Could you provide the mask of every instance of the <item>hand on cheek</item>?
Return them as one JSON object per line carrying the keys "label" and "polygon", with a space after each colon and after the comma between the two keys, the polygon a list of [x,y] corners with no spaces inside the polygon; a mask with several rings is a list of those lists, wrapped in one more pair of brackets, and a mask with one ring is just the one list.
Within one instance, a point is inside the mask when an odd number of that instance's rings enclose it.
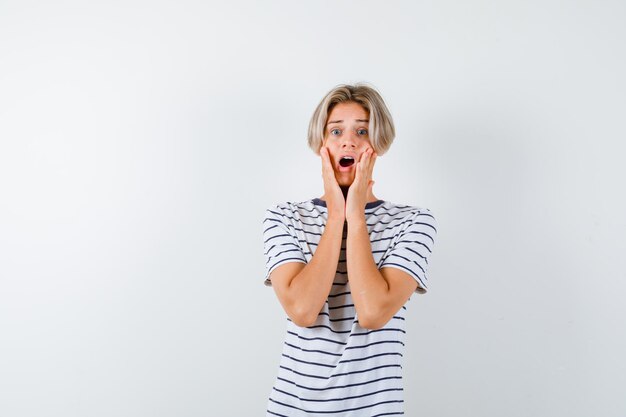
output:
{"label": "hand on cheek", "polygon": [[327,208],[329,216],[338,217],[342,222],[345,218],[345,200],[341,189],[337,181],[331,160],[331,157],[327,147],[322,146],[320,150],[320,155],[322,162],[322,174],[324,185],[324,190]]}
{"label": "hand on cheek", "polygon": [[356,220],[364,217],[364,211],[367,200],[371,192],[374,182],[372,179],[373,169],[377,155],[372,148],[368,148],[361,156],[355,169],[355,178],[349,189],[346,204],[346,220]]}

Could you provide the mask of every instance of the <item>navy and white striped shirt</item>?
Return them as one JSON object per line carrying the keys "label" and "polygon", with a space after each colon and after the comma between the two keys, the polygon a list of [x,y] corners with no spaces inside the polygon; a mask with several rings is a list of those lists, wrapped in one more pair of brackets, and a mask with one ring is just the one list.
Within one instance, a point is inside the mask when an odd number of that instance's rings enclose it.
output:
{"label": "navy and white striped shirt", "polygon": [[[288,318],[286,335],[277,378],[268,400],[267,416],[303,417],[308,416],[387,416],[403,414],[402,360],[404,348],[406,306],[402,307],[382,329],[369,330],[359,326],[347,279],[345,249],[347,230],[344,226],[342,246],[335,277],[328,299],[313,325],[305,328],[298,326]],[[374,260],[378,268],[391,267],[403,270],[416,280],[418,293],[426,293],[428,286],[427,274],[428,260],[433,248],[437,225],[431,210],[379,200],[365,204],[365,214]],[[265,285],[271,285],[270,274],[277,266],[290,262],[308,263],[312,259],[327,221],[327,211],[325,201],[317,198],[298,203],[285,202],[274,206],[266,211],[263,234],[266,264]]]}

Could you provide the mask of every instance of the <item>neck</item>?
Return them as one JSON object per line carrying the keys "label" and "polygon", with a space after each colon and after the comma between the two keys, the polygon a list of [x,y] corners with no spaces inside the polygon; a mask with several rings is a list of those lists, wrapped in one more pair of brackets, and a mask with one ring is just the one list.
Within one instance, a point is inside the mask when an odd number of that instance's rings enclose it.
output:
{"label": "neck", "polygon": [[349,186],[340,186],[341,189],[345,200],[347,201],[347,197],[349,189]]}

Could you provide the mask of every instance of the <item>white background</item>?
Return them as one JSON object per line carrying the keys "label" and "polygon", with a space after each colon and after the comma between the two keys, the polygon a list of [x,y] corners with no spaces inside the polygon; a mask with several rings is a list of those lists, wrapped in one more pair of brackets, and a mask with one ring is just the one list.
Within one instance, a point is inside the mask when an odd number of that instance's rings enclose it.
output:
{"label": "white background", "polygon": [[622,1],[366,1],[154,2],[0,1],[0,413],[3,417],[42,416],[262,416],[277,370],[285,327],[284,314],[272,290],[263,286],[262,221],[265,208],[280,201],[299,201],[323,195],[319,158],[306,147],[306,127],[321,96],[338,83],[366,81],[379,89],[394,116],[398,135],[389,152],[376,161],[374,193],[381,199],[430,208],[439,220],[439,235],[430,264],[430,292],[410,299],[405,367],[406,415],[435,417],[622,416],[626,414],[626,272],[624,169],[626,97],[626,4]]}

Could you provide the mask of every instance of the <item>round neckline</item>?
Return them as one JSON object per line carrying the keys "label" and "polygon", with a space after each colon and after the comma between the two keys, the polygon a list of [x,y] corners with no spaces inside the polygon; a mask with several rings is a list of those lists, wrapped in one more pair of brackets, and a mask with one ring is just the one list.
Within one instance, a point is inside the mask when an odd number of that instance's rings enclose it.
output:
{"label": "round neckline", "polygon": [[[366,203],[365,208],[365,209],[369,209],[377,207],[385,202],[385,201],[380,199],[378,200]],[[315,204],[320,206],[327,207],[326,205],[326,201],[319,198],[313,198],[312,201]]]}

